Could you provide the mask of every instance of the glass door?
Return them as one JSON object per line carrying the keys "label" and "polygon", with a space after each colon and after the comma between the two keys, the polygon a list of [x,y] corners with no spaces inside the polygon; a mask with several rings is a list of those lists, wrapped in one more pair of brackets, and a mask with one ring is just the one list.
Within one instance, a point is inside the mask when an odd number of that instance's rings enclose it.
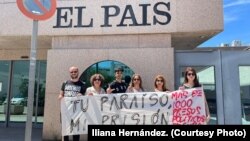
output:
{"label": "glass door", "polygon": [[204,89],[208,103],[212,118],[209,124],[250,124],[250,60],[250,52],[246,50],[232,50],[225,50],[203,51],[176,51],[175,58],[175,76],[176,80],[175,84],[177,89],[182,82],[182,72],[184,67],[189,66],[196,68],[198,73],[199,78],[201,83],[203,83]]}
{"label": "glass door", "polygon": [[0,122],[2,123],[6,121],[7,105],[9,89],[10,70],[11,63],[9,62],[11,61],[0,61]]}
{"label": "glass door", "polygon": [[35,87],[34,105],[33,114],[34,112],[34,117],[33,122],[38,123],[43,123],[44,111],[45,97],[45,93],[46,75],[46,71],[47,65],[46,61],[38,61],[37,63],[36,76]]}
{"label": "glass door", "polygon": [[225,123],[228,124],[249,124],[250,99],[250,68],[250,51],[246,50],[230,50],[226,51],[221,51],[222,69],[223,88],[224,100]]}
{"label": "glass door", "polygon": [[239,66],[240,83],[240,90],[241,102],[242,118],[242,124],[246,125],[250,125],[250,65],[248,66]]}
{"label": "glass door", "polygon": [[[30,111],[27,111],[28,90],[29,74],[29,61],[0,61],[0,123],[5,123],[6,127],[8,127],[10,122],[14,124],[12,125],[17,125],[17,123],[25,123],[27,118],[27,113]],[[43,116],[45,97],[46,70],[47,65],[46,61],[37,61],[36,73],[35,82],[33,113],[33,122],[38,123],[43,123]]]}
{"label": "glass door", "polygon": [[11,88],[11,92],[10,97],[11,95],[10,106],[10,121],[13,122],[26,122],[27,114],[27,105],[28,93],[28,89],[29,65],[29,61],[14,61],[13,64],[13,71]]}

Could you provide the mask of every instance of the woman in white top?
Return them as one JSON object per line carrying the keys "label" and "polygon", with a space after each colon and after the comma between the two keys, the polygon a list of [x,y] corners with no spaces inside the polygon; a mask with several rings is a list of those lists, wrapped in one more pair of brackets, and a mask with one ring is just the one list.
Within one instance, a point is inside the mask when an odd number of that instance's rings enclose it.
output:
{"label": "woman in white top", "polygon": [[134,74],[131,79],[130,85],[129,86],[126,91],[127,93],[131,93],[144,92],[144,89],[142,85],[142,80],[140,75],[138,74]]}
{"label": "woman in white top", "polygon": [[92,95],[103,94],[107,93],[105,91],[101,86],[102,86],[104,81],[104,77],[100,74],[95,74],[91,76],[90,81],[92,86],[87,88],[86,93],[86,95]]}

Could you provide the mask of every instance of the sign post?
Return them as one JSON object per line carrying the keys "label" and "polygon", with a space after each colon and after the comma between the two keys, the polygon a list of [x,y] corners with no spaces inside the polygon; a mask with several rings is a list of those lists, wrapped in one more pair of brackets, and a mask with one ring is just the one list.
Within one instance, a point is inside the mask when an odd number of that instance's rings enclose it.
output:
{"label": "sign post", "polygon": [[53,16],[56,10],[56,0],[17,0],[17,5],[21,12],[26,16],[32,19],[33,19],[33,26],[31,40],[30,58],[29,75],[28,97],[27,120],[26,122],[25,135],[25,141],[31,141],[32,129],[32,120],[33,112],[34,92],[35,80],[36,62],[37,46],[38,26],[38,21],[40,20],[44,20],[48,19]]}

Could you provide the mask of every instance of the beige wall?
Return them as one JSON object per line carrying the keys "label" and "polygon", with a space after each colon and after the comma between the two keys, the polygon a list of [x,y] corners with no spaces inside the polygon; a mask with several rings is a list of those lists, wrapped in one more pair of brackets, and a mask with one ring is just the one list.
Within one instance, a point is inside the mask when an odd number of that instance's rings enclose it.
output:
{"label": "beige wall", "polygon": [[69,36],[55,37],[53,38],[52,47],[54,49],[82,49],[80,48],[89,49],[104,49],[104,48],[108,49],[115,48],[119,49],[134,48],[150,48],[167,47],[171,47],[171,36],[168,34],[147,34],[131,35],[127,34],[129,35],[115,35],[95,36]]}
{"label": "beige wall", "polygon": [[[83,11],[84,16],[83,23],[88,24],[93,17],[93,27],[85,28],[53,28],[56,24],[56,13],[52,18],[48,20],[39,22],[39,35],[47,35],[51,36],[58,35],[93,35],[116,34],[127,34],[160,33],[170,33],[197,32],[219,30],[223,28],[222,4],[222,0],[159,0],[149,1],[141,0],[119,1],[112,0],[112,1],[87,0],[66,0],[62,1],[57,1],[58,7],[69,7],[84,6],[88,7]],[[22,35],[29,36],[31,32],[32,22],[33,21],[22,15],[17,6],[15,2],[9,3],[5,0],[2,0],[0,12],[0,19],[6,19],[0,21],[0,36],[17,36]],[[152,5],[148,7],[148,13],[147,17],[149,23],[151,23],[151,26],[136,26],[116,27],[115,25],[119,24],[124,11],[126,5],[132,5],[134,13],[139,24],[142,18],[142,8],[138,5],[146,3],[150,3]],[[171,9],[169,12],[172,18],[170,23],[166,25],[152,25],[153,17],[155,15],[153,11],[153,6],[158,2],[171,3]],[[110,27],[100,27],[104,22],[104,9],[100,7],[104,5],[116,5],[120,7],[120,14],[116,17],[110,18],[110,23],[114,26]],[[76,10],[74,8],[73,14],[68,16],[68,18],[72,19],[74,26],[76,24],[77,20]],[[166,21],[166,17],[156,15],[160,21]],[[169,11],[163,5],[160,9],[165,11]],[[132,20],[125,20],[125,24],[130,24]]]}
{"label": "beige wall", "polygon": [[[4,49],[0,51],[0,60],[25,60],[29,59],[30,54],[30,50],[28,49]],[[47,49],[38,49],[37,52],[37,58],[35,59],[40,60],[47,60]],[[22,56],[28,56],[28,58],[22,58]]]}
{"label": "beige wall", "polygon": [[[152,91],[154,77],[158,74],[162,74],[166,77],[168,86],[172,90],[174,90],[174,48],[192,48],[220,32],[223,28],[223,9],[222,4],[223,0],[156,0],[152,1],[138,0],[117,1],[115,0],[108,1],[92,0],[57,0],[58,7],[68,7],[85,6],[88,8],[84,12],[84,23],[87,24],[92,17],[94,21],[93,27],[85,28],[53,28],[56,24],[56,13],[51,19],[44,21],[39,21],[38,38],[38,58],[47,58],[46,94],[44,119],[43,138],[46,140],[60,139],[61,133],[60,122],[59,118],[60,112],[60,104],[57,99],[61,85],[63,81],[69,79],[68,68],[73,65],[78,66],[82,72],[94,63],[105,60],[112,60],[122,62],[132,69],[134,72],[142,75],[144,86],[148,91]],[[0,51],[1,59],[17,59],[23,54],[28,54],[30,43],[30,36],[32,32],[32,21],[21,14],[17,7],[15,0],[0,0],[0,19],[5,19],[0,21]],[[172,3],[170,12],[172,18],[170,23],[166,25],[134,26],[118,27],[115,25],[119,24],[124,11],[125,6],[130,4],[133,8],[137,20],[140,24],[142,18],[142,14],[140,4],[150,3],[152,5],[148,7],[148,22],[152,23],[152,19],[155,14],[152,9],[156,2]],[[103,23],[104,19],[103,5],[116,5],[120,7],[121,13],[116,17],[110,18],[111,27],[100,27]],[[73,26],[78,21],[75,8],[73,14],[68,16],[73,22]],[[129,20],[125,20],[128,25],[132,22]],[[167,17],[157,16],[161,20]],[[45,51],[49,49],[48,55]]]}
{"label": "beige wall", "polygon": [[[170,46],[176,49],[192,49],[207,40],[211,38],[223,30],[223,0],[158,0],[150,1],[140,0],[120,1],[110,0],[112,1],[86,0],[65,0],[61,1],[57,0],[57,8],[68,7],[73,7],[72,14],[67,10],[62,11],[62,15],[67,14],[67,21],[62,20],[60,21],[66,25],[72,20],[72,26],[77,25],[77,11],[74,7],[86,7],[83,11],[83,24],[86,25],[90,23],[90,19],[93,19],[93,27],[73,28],[53,28],[57,22],[58,10],[53,17],[48,20],[43,21],[39,21],[38,38],[38,48],[51,48],[52,38],[61,36],[65,37],[66,41],[61,41],[63,46],[67,42],[67,38],[77,38],[77,36],[86,36],[85,40],[92,40],[101,43],[100,40],[106,41],[112,43],[122,41],[124,36],[130,35],[131,40],[135,40],[141,37],[139,35],[152,34],[171,34],[171,44]],[[0,0],[0,19],[5,19],[0,21],[0,49],[19,48],[28,48],[30,45],[30,38],[32,31],[32,20],[23,15],[18,8],[15,0]],[[151,25],[143,26],[128,26],[132,23],[131,19],[126,19],[124,23],[129,25],[122,27],[116,27],[121,21],[126,5],[131,5],[135,14],[136,19],[138,23],[142,23],[143,14],[142,13],[142,7],[138,4],[151,4],[147,8],[147,22]],[[152,7],[158,2],[170,3],[170,10],[165,6],[161,5],[157,9],[167,12],[172,15],[170,23],[163,25],[157,24],[153,26],[153,17],[156,16],[158,20],[163,22],[167,20],[167,18],[163,16],[155,14]],[[104,8],[100,8],[103,6],[107,6],[114,5],[120,7],[120,13],[115,17],[111,17],[109,22],[113,27],[101,27],[104,23]],[[117,40],[107,40],[115,34]],[[125,15],[130,16],[129,12]],[[70,45],[79,48],[78,46]],[[96,45],[94,41],[92,44]],[[129,46],[135,46],[130,44]],[[114,13],[115,11],[110,10]]]}

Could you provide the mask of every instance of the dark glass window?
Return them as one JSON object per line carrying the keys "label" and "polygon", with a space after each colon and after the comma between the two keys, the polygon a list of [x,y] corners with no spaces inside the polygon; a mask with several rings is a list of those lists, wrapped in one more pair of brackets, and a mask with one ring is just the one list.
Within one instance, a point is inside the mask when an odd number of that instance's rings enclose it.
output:
{"label": "dark glass window", "polygon": [[242,124],[245,125],[249,125],[250,123],[250,66],[239,66],[240,83],[240,92],[241,100],[242,116]]}
{"label": "dark glass window", "polygon": [[[124,70],[123,75],[123,79],[125,82],[125,78],[131,78],[131,77],[134,73],[128,66],[120,62],[109,60],[104,61],[98,62],[94,64],[89,67],[81,74],[80,79],[80,80],[85,82],[87,86],[87,87],[91,86],[90,82],[90,78],[93,74],[98,73],[102,74],[103,75],[105,79],[103,87],[104,87],[105,90],[108,86],[108,84],[114,80],[114,69],[117,67],[122,67]],[[127,83],[129,83],[128,81]]]}

